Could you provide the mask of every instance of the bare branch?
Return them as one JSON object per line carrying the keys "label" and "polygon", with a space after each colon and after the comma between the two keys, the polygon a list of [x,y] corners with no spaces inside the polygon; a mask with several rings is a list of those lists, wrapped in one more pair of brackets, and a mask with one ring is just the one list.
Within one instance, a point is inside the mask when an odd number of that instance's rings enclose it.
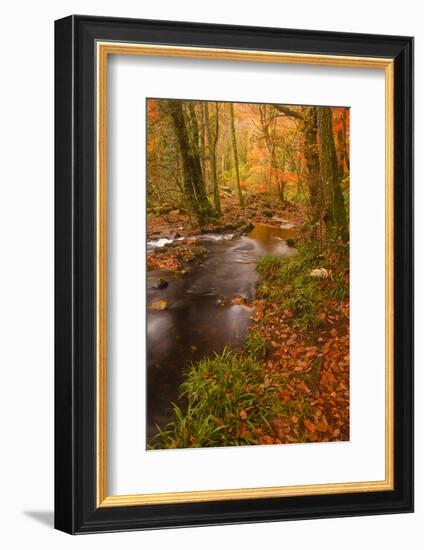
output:
{"label": "bare branch", "polygon": [[298,112],[286,106],[278,104],[275,104],[273,107],[287,116],[302,120],[303,119],[302,115]]}

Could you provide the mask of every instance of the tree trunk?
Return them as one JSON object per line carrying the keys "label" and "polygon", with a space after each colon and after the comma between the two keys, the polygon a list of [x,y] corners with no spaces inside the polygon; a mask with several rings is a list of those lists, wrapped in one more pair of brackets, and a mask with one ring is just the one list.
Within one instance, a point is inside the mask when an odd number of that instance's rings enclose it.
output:
{"label": "tree trunk", "polygon": [[279,179],[277,174],[276,151],[276,143],[275,139],[276,133],[276,118],[274,115],[275,111],[274,108],[268,109],[266,105],[259,105],[258,107],[260,116],[262,132],[268,152],[270,161],[269,178],[269,186],[272,188],[274,181],[276,182],[277,194],[283,202],[284,199],[281,191]]}
{"label": "tree trunk", "polygon": [[203,107],[204,103],[200,102],[198,104],[198,110],[200,123],[199,134],[199,142],[201,162],[203,179],[207,190],[207,186],[206,184],[208,180],[206,166],[207,155],[206,154],[206,121],[204,115],[204,111]]}
{"label": "tree trunk", "polygon": [[321,178],[325,203],[325,215],[324,219],[328,230],[332,230],[335,238],[341,236],[343,240],[347,240],[348,236],[346,215],[344,204],[344,200],[340,184],[340,179],[336,152],[332,128],[332,112],[331,108],[325,107],[317,107],[317,114],[319,141],[319,158]]}
{"label": "tree trunk", "polygon": [[[199,165],[202,170],[201,153],[199,145],[199,130],[196,112],[195,108],[195,104],[192,100],[187,102],[185,102],[187,115],[185,119],[187,124],[186,125],[188,130],[189,140],[191,148],[195,155],[199,157],[200,162]],[[183,115],[184,113],[184,106],[183,108]],[[203,178],[203,171],[202,176]]]}
{"label": "tree trunk", "polygon": [[347,132],[346,115],[347,109],[344,109],[343,112],[342,116],[343,132],[343,138],[344,154],[344,158],[347,171],[348,173],[349,171],[350,160],[349,157],[349,153],[347,145]]}
{"label": "tree trunk", "polygon": [[302,129],[304,138],[305,156],[308,176],[309,216],[311,225],[319,229],[322,234],[323,204],[322,186],[321,183],[319,157],[317,135],[318,131],[317,124],[317,111],[316,107],[311,106],[303,108],[303,114]]}
{"label": "tree trunk", "polygon": [[233,104],[229,102],[230,119],[232,138],[233,149],[235,166],[236,172],[237,182],[237,186],[240,206],[244,207],[244,202],[241,188],[239,172],[239,168],[237,148],[236,135],[235,131],[234,118],[234,113]]}
{"label": "tree trunk", "polygon": [[337,132],[337,139],[338,159],[338,163],[339,167],[340,177],[343,177],[345,173],[345,168],[346,164],[345,157],[345,153],[344,134],[343,129],[339,129]]}
{"label": "tree trunk", "polygon": [[281,169],[284,176],[278,177],[277,176],[278,191],[280,199],[283,203],[285,200],[285,185],[286,183],[285,179],[286,155],[286,144],[284,134],[281,139],[281,146],[280,144],[282,154],[281,159]]}
{"label": "tree trunk", "polygon": [[216,212],[221,216],[221,208],[219,190],[217,177],[216,158],[216,145],[218,138],[219,123],[218,116],[218,108],[216,103],[215,108],[214,133],[213,137],[210,125],[208,102],[204,102],[204,114],[209,151],[210,165],[210,170],[213,187],[214,201]]}
{"label": "tree trunk", "polygon": [[167,105],[168,111],[170,115],[180,150],[183,168],[184,180],[184,190],[190,207],[197,219],[199,224],[203,225],[215,217],[215,213],[207,197],[202,176],[201,164],[199,155],[198,148],[190,146],[190,141],[181,101],[168,100]]}

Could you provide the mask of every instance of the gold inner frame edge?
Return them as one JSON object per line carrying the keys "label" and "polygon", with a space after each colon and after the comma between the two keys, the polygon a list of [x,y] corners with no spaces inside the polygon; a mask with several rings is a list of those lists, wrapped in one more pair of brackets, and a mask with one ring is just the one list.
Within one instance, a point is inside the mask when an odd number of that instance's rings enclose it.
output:
{"label": "gold inner frame edge", "polygon": [[[394,140],[393,136],[394,104],[394,60],[389,58],[379,58],[225,49],[154,45],[148,44],[97,41],[96,46],[97,84],[96,96],[97,104],[97,174],[96,178],[97,196],[97,249],[96,262],[97,280],[96,309],[97,331],[96,342],[97,414],[96,431],[97,507],[138,506],[152,504],[164,504],[263,498],[384,491],[394,490],[394,280]],[[132,55],[226,60],[343,67],[384,69],[385,73],[385,271],[386,294],[385,331],[385,480],[371,481],[250,488],[109,496],[107,490],[107,65],[108,55],[118,55]]]}

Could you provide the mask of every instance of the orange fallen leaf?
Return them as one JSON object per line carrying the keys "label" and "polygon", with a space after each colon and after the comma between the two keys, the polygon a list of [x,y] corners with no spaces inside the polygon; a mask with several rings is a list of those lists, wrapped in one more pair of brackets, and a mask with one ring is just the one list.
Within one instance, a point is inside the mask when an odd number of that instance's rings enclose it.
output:
{"label": "orange fallen leaf", "polygon": [[238,297],[233,298],[231,302],[231,304],[236,305],[246,306],[247,304],[247,299],[241,296],[236,296]]}
{"label": "orange fallen leaf", "polygon": [[304,425],[306,429],[310,432],[315,432],[316,428],[315,424],[306,419],[304,421]]}
{"label": "orange fallen leaf", "polygon": [[241,410],[239,414],[240,418],[243,420],[245,420],[247,417],[248,416],[246,411],[245,410]]}
{"label": "orange fallen leaf", "polygon": [[324,422],[320,422],[316,424],[316,430],[321,433],[323,433],[327,432],[328,428],[328,425]]}
{"label": "orange fallen leaf", "polygon": [[242,423],[240,427],[239,434],[240,437],[244,438],[251,437],[251,434],[248,429],[245,423]]}

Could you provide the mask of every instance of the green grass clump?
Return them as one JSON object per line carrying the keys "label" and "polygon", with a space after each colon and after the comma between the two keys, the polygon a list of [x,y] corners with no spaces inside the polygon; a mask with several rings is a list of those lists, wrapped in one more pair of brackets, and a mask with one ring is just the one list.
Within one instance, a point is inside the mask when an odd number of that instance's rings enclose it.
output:
{"label": "green grass clump", "polygon": [[331,300],[341,301],[348,298],[349,294],[348,279],[345,274],[345,267],[340,271],[332,269],[330,278],[326,280],[311,277],[310,272],[317,267],[331,269],[327,256],[316,251],[304,243],[299,243],[298,248],[298,255],[288,258],[284,258],[268,255],[260,259],[257,264],[257,271],[260,277],[257,297],[280,304],[282,309],[292,310],[294,326],[298,329],[311,329],[319,326],[321,322],[320,313],[326,309],[326,301]]}
{"label": "green grass clump", "polygon": [[[273,384],[264,376],[264,363],[246,353],[242,354],[225,349],[222,354],[210,358],[206,358],[191,366],[186,375],[186,380],[181,386],[182,394],[187,402],[185,413],[174,403],[175,420],[164,429],[158,431],[149,448],[153,449],[201,447],[235,446],[257,442],[254,433],[256,427],[268,425],[274,416],[287,416],[288,412],[287,407],[280,402],[277,395],[281,388]],[[262,345],[255,348],[257,354],[264,353]]]}
{"label": "green grass clump", "polygon": [[256,266],[256,269],[261,278],[262,279],[268,282],[273,282],[279,276],[283,262],[287,260],[273,255],[265,255],[258,259]]}
{"label": "green grass clump", "polygon": [[250,329],[246,337],[245,344],[245,352],[251,357],[258,361],[264,360],[267,353],[268,344],[266,338],[256,330]]}

